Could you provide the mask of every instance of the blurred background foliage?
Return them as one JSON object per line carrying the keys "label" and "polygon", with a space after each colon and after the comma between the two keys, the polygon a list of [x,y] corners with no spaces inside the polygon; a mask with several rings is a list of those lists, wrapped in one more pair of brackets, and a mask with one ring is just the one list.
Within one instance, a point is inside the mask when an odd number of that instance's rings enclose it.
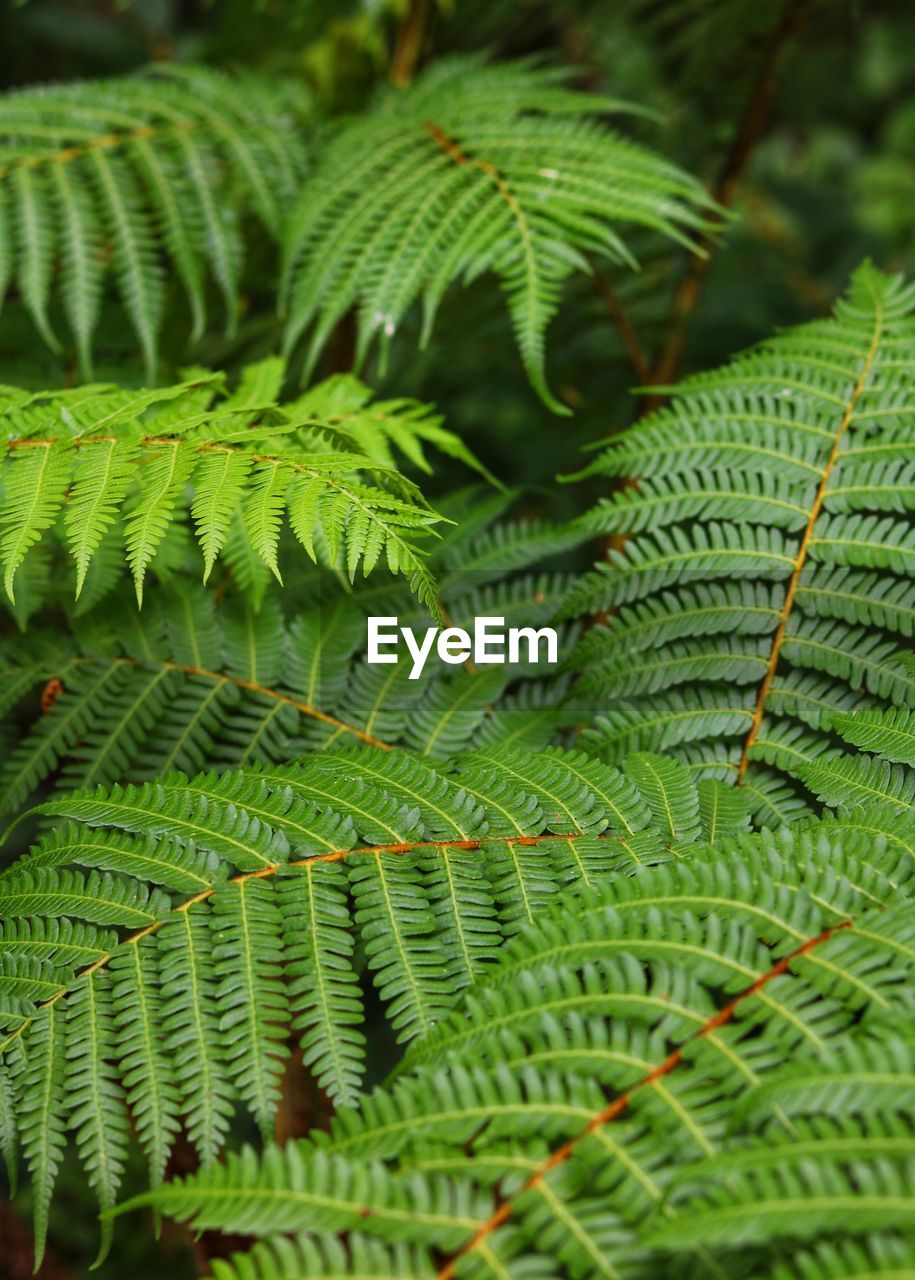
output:
{"label": "blurred background foliage", "polygon": [[[628,119],[625,128],[701,178],[735,214],[721,245],[703,265],[647,236],[637,246],[643,270],[622,276],[613,295],[579,276],[568,284],[561,313],[551,327],[548,356],[551,381],[575,415],[557,419],[537,400],[522,371],[503,304],[490,281],[448,294],[432,346],[420,353],[407,334],[394,345],[385,371],[370,367],[362,375],[381,392],[432,400],[488,466],[510,484],[526,487],[528,510],[567,516],[594,495],[553,484],[556,473],[577,469],[581,446],[629,422],[640,406],[627,392],[641,381],[716,364],[774,329],[825,313],[856,263],[868,255],[883,269],[913,272],[915,259],[915,6],[908,0],[225,0],[6,0],[0,8],[0,76],[5,89],[58,80],[122,74],[151,60],[191,61],[293,76],[309,86],[327,117],[357,111],[395,70],[405,41],[418,40],[418,65],[451,52],[488,50],[497,58],[536,54],[572,67],[579,86],[628,98],[653,109],[658,118]],[[274,249],[265,243],[248,257],[242,320],[230,342],[215,328],[189,353],[182,324],[164,342],[163,382],[191,362],[231,370],[278,348]],[[158,1245],[143,1232],[120,1232],[99,1280],[205,1274],[207,1247],[171,1227]],[[13,298],[0,316],[0,381],[48,387],[74,380],[73,364],[46,349],[36,335],[23,353],[21,305]],[[53,1249],[40,1274],[47,1280],[75,1277],[73,1259],[87,1255],[95,1217],[75,1166],[54,1206]],[[0,1204],[0,1277],[19,1280],[32,1272],[27,1203],[21,1196],[17,1216]],[[139,360],[115,310],[101,322],[96,378],[143,379]],[[321,376],[348,366],[346,332],[325,353]],[[443,493],[467,478],[445,467],[436,482]],[[629,327],[629,351],[621,338],[620,309]]]}

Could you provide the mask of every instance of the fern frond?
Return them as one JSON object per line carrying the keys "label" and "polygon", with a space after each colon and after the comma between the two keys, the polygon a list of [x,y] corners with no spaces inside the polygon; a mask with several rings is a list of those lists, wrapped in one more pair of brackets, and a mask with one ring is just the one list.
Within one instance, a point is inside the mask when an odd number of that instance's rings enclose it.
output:
{"label": "fern frond", "polygon": [[249,1253],[235,1255],[233,1260],[214,1259],[212,1264],[214,1280],[300,1280],[304,1276],[334,1280],[344,1276],[350,1266],[368,1280],[372,1278],[401,1277],[416,1280],[434,1280],[435,1268],[429,1251],[400,1244],[387,1244],[357,1232],[350,1232],[345,1246],[334,1237],[312,1233],[296,1235],[293,1239],[259,1243]]}
{"label": "fern frond", "polygon": [[906,1186],[905,1161],[884,1159],[880,1139],[870,1144],[859,1139],[863,1152],[857,1159],[843,1151],[841,1161],[831,1162],[829,1142],[813,1143],[796,1162],[785,1151],[786,1161],[775,1170],[764,1166],[757,1172],[729,1169],[723,1186],[712,1172],[703,1195],[681,1200],[675,1223],[664,1226],[650,1237],[649,1243],[663,1250],[681,1251],[701,1244],[721,1250],[742,1248],[784,1237],[794,1239],[844,1233],[852,1236],[883,1228],[910,1230],[913,1210]]}
{"label": "fern frond", "polygon": [[533,387],[554,412],[568,412],[548,389],[544,367],[544,335],[557,309],[562,282],[576,270],[590,271],[588,255],[632,265],[634,259],[616,229],[628,225],[649,227],[684,245],[708,227],[713,205],[695,181],[648,150],[628,142],[596,119],[622,104],[564,89],[556,72],[526,63],[486,66],[476,60],[456,59],[436,65],[407,90],[391,91],[372,111],[341,130],[323,151],[317,169],[290,218],[284,245],[288,351],[309,331],[305,368],[311,369],[339,317],[358,306],[357,358],[363,358],[373,343],[388,344],[415,300],[422,299],[427,337],[442,297],[453,281],[493,272],[504,286],[521,357]]}
{"label": "fern frond", "polygon": [[[909,1036],[898,1025],[911,966],[911,856],[900,889],[897,861],[839,819],[796,831],[725,836],[713,846],[679,845],[678,855],[553,900],[507,944],[437,1026],[414,1040],[393,1080],[335,1114],[328,1131],[256,1157],[250,1152],[124,1205],[151,1204],[197,1225],[267,1236],[273,1240],[296,1225],[296,1206],[312,1206],[324,1252],[353,1224],[381,1245],[392,1240],[445,1255],[437,1274],[517,1274],[560,1261],[566,1275],[636,1277],[677,1251],[716,1273],[731,1274],[738,1249],[751,1250],[760,1275],[768,1248],[809,1239],[812,1248],[844,1248],[874,1229],[905,1233],[911,1209],[904,1173],[911,1158]],[[540,795],[556,791],[563,755],[553,752],[534,768]],[[272,1267],[271,1247],[259,1246],[251,1260]],[[499,754],[500,776],[524,763]],[[573,801],[577,822],[595,810]],[[313,1201],[319,1185],[334,1202]],[[456,1203],[469,1220],[457,1230]],[[352,1261],[341,1275],[359,1275]]]}
{"label": "fern frond", "polygon": [[[915,693],[903,648],[912,633],[912,505],[907,499],[913,386],[910,366],[898,356],[913,340],[913,288],[864,265],[830,319],[816,321],[768,340],[719,370],[694,376],[672,390],[673,402],[615,438],[581,474],[631,477],[637,482],[605,500],[579,523],[598,533],[627,535],[571,599],[571,609],[609,610],[605,626],[592,628],[567,666],[587,670],[579,692],[584,704],[601,708],[588,745],[613,760],[628,750],[678,749],[685,763],[715,771],[746,787],[760,816],[770,810],[768,795],[794,777],[809,783],[859,716],[863,727],[849,741],[889,746],[877,725],[904,713]],[[782,821],[783,805],[777,802],[771,820]],[[897,752],[906,750],[903,732],[895,738]],[[836,800],[837,791],[813,789]]]}
{"label": "fern frond", "polygon": [[16,1092],[17,1101],[16,1118],[18,1133],[33,1182],[35,1199],[34,1217],[35,1265],[37,1270],[43,1256],[47,1234],[50,1199],[66,1143],[64,1090],[66,1077],[62,1029],[63,1013],[50,1003],[41,1026],[37,1026],[27,1059],[20,1054],[16,1060],[25,1074]]}
{"label": "fern frond", "polygon": [[868,1280],[890,1280],[901,1272],[904,1276],[913,1249],[913,1237],[888,1233],[865,1237],[859,1241],[824,1242],[810,1249],[796,1252],[791,1261],[782,1264],[773,1272],[774,1280],[837,1280],[842,1277],[859,1276]]}
{"label": "fern frond", "polygon": [[[218,378],[205,376],[164,390],[131,393],[103,386],[13,400],[2,422],[4,446],[0,552],[7,595],[13,600],[14,578],[30,548],[57,524],[76,566],[76,595],[84,588],[92,562],[122,517],[125,557],[141,602],[145,579],[171,526],[184,516],[188,486],[194,531],[203,553],[205,579],[226,546],[232,522],[256,558],[279,577],[278,543],[285,519],[311,559],[343,570],[351,582],[360,566],[366,575],[383,558],[391,572],[403,574],[423,603],[436,608],[435,588],[417,544],[439,518],[424,503],[415,485],[394,468],[388,446],[358,453],[359,441],[370,434],[375,413],[389,421],[387,433],[405,455],[429,469],[420,445],[424,439],[465,460],[473,460],[468,449],[412,401],[368,405],[369,391],[353,380],[314,393],[281,409],[271,403],[252,407],[221,392]],[[329,408],[336,399],[349,407],[319,417],[316,406]]]}
{"label": "fern frond", "polygon": [[[560,726],[574,722],[575,708],[564,709],[566,686],[563,681],[529,683],[519,692],[514,669],[492,668],[474,673],[430,663],[421,681],[408,680],[411,662],[406,652],[394,666],[369,666],[365,661],[367,638],[366,612],[398,613],[415,624],[428,625],[429,619],[401,588],[381,598],[371,583],[353,593],[324,589],[286,619],[275,598],[268,597],[259,610],[235,598],[217,600],[176,576],[167,588],[158,588],[139,616],[130,602],[107,600],[80,615],[72,638],[35,630],[0,645],[0,703],[15,708],[19,737],[0,770],[0,809],[12,814],[46,778],[61,788],[153,779],[176,768],[190,774],[204,768],[284,762],[307,746],[404,745],[439,759],[477,744],[546,743]],[[440,599],[451,620],[471,627],[478,608],[518,626],[549,623],[565,597],[566,578],[557,578],[551,596],[543,579],[523,577],[485,588],[457,581],[441,588]],[[443,834],[474,834],[470,799],[465,811],[437,815]],[[403,792],[429,816],[433,799],[404,773]],[[39,709],[39,695],[50,687],[56,696]],[[389,792],[395,783],[386,775],[374,784]],[[530,681],[531,668],[517,674]]]}
{"label": "fern frond", "polygon": [[895,807],[910,808],[915,804],[915,773],[898,765],[892,765],[888,761],[861,756],[847,756],[835,752],[813,762],[797,766],[797,771],[810,790],[830,806],[863,804],[877,801],[891,809]]}
{"label": "fern frond", "polygon": [[[287,411],[295,421],[307,424],[316,434],[332,441],[342,439],[348,448],[390,469],[396,469],[398,455],[425,473],[432,473],[425,447],[431,447],[477,471],[492,483],[497,483],[459,435],[442,427],[443,419],[428,406],[411,399],[375,400],[369,388],[351,374],[338,374],[330,377],[310,388],[287,406]],[[265,403],[263,396],[254,403]]]}
{"label": "fern frond", "polygon": [[[605,1107],[604,1087],[634,1091],[659,1062],[684,1071],[641,1116],[664,1150],[695,1161],[722,1151],[721,1106],[734,1115],[737,1097],[757,1098],[741,1123],[757,1123],[764,1085],[789,1053],[794,1080],[836,1045],[853,1067],[865,1061],[847,1038],[893,1020],[909,974],[915,838],[910,811],[882,818],[863,808],[795,830],[750,835],[738,793],[694,779],[683,764],[656,756],[633,756],[623,772],[576,752],[477,751],[434,768],[415,755],[358,748],[275,765],[55,796],[36,811],[64,821],[0,877],[0,993],[18,1009],[7,1021],[0,1059],[15,1084],[42,1096],[40,1112],[16,1107],[17,1126],[44,1204],[63,1148],[63,1117],[76,1116],[77,1144],[104,1210],[115,1202],[130,1115],[158,1186],[179,1127],[184,1126],[208,1172],[161,1192],[160,1207],[210,1223],[270,1234],[294,1225],[291,1214],[314,1196],[315,1230],[361,1229],[421,1246],[456,1250],[486,1224],[505,1144],[535,1140],[531,1171],[545,1159],[542,1145],[572,1143]],[[309,1068],[342,1108],[315,1151],[217,1165],[238,1107],[270,1130],[292,1025]],[[362,1095],[366,979],[377,987],[391,1044],[410,1043],[390,1092]],[[564,1173],[541,1223],[545,1241],[574,1220],[592,1233],[587,1256],[609,1261],[616,1249]],[[408,1172],[420,1138],[470,1164],[457,1177]],[[661,1204],[662,1190],[622,1225],[629,1240],[639,1214]],[[477,1209],[451,1214],[473,1189]],[[645,1177],[665,1180],[649,1154]]]}
{"label": "fern frond", "polygon": [[177,1216],[187,1216],[199,1207],[201,1217],[217,1229],[234,1217],[233,1202],[244,1222],[243,1230],[250,1234],[268,1234],[297,1229],[304,1208],[308,1210],[310,1224],[317,1230],[357,1228],[368,1204],[382,1238],[396,1239],[404,1234],[402,1223],[409,1218],[414,1224],[413,1232],[429,1245],[455,1241],[476,1223],[472,1209],[480,1204],[471,1187],[453,1187],[444,1181],[396,1180],[381,1164],[366,1164],[320,1153],[305,1160],[293,1144],[283,1151],[272,1147],[264,1163],[259,1165],[250,1146],[231,1158],[225,1167],[216,1166],[211,1187],[198,1190],[192,1181],[171,1184],[159,1194],[169,1199]]}
{"label": "fern frond", "polygon": [[[83,1167],[101,1206],[110,1209],[114,1206],[126,1158],[128,1131],[128,1115],[116,1068],[111,1064],[117,1035],[112,976],[102,970],[85,974],[68,999],[65,1030],[67,1083],[70,1113],[69,1120]],[[102,1227],[98,1259],[104,1258],[111,1242],[111,1230]]]}
{"label": "fern frond", "polygon": [[84,375],[91,371],[91,352],[106,276],[110,274],[140,346],[149,376],[155,369],[167,270],[175,271],[191,305],[193,337],[200,337],[205,323],[204,273],[211,274],[224,296],[228,327],[235,322],[243,242],[240,215],[251,211],[274,239],[280,235],[282,207],[294,197],[308,161],[301,125],[314,114],[304,95],[247,75],[230,78],[212,70],[160,65],[117,80],[46,86],[7,94],[0,103],[0,188],[9,195],[16,235],[13,275],[42,338],[58,348],[49,317],[54,267],[59,260],[62,303]]}
{"label": "fern frond", "polygon": [[847,742],[865,751],[875,753],[890,761],[915,767],[915,712],[900,707],[888,710],[863,710],[854,715],[842,714],[832,716],[832,727]]}

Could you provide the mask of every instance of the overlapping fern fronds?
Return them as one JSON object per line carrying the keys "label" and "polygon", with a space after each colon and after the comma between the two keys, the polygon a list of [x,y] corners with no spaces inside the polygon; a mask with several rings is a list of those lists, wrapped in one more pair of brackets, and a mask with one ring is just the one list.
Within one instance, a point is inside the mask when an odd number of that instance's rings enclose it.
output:
{"label": "overlapping fern fronds", "polygon": [[[33,625],[22,635],[0,640],[0,708],[16,732],[0,771],[0,812],[12,814],[47,780],[59,788],[153,778],[160,772],[263,762],[283,763],[303,749],[363,742],[403,746],[433,757],[446,757],[472,745],[519,744],[544,747],[575,712],[562,707],[569,682],[552,667],[521,664],[472,669],[429,662],[418,680],[409,679],[413,661],[403,650],[397,665],[366,665],[367,613],[392,616],[422,632],[432,619],[406,588],[383,575],[348,591],[320,570],[279,597],[267,594],[258,608],[239,594],[225,599],[223,582],[210,592],[201,591],[192,567],[187,574],[173,567],[139,614],[114,577],[108,595],[84,612],[78,601],[71,635]],[[508,627],[553,625],[575,577],[527,568],[569,545],[566,527],[497,520],[512,496],[483,488],[445,504],[452,523],[431,549],[428,569],[438,581],[438,599],[451,624],[472,630],[475,616],[502,617]]]}
{"label": "overlapping fern fronds", "polygon": [[266,81],[250,75],[227,76],[212,70],[160,64],[138,74],[116,80],[57,85],[18,91],[0,99],[0,244],[6,248],[0,269],[0,300],[12,280],[46,342],[58,347],[50,306],[55,284],[84,372],[90,368],[92,344],[106,278],[112,278],[151,374],[164,316],[166,273],[175,273],[191,308],[193,339],[204,330],[207,277],[212,278],[223,296],[229,328],[234,327],[244,250],[243,216],[250,211],[275,240],[281,235],[285,208],[299,190],[306,163],[304,124],[313,113],[307,93],[299,86]]}
{"label": "overlapping fern fronds", "polygon": [[[849,998],[831,1001],[832,1023],[816,1024],[823,969],[838,968],[834,989],[850,991],[871,963],[889,986],[904,970],[891,957],[908,934],[898,909],[885,917],[876,947],[850,932],[811,935],[809,949],[789,963],[793,978],[762,960],[745,964],[757,981],[727,997],[727,979],[701,964],[675,982],[663,960],[652,957],[644,988],[631,986],[640,951],[652,952],[636,924],[618,926],[607,911],[611,937],[555,961],[556,933],[530,934],[527,953],[511,969],[519,987],[514,997],[495,980],[465,1012],[467,1040],[454,1061],[419,1071],[394,1087],[377,1091],[337,1118],[329,1136],[268,1149],[260,1159],[249,1147],[220,1165],[138,1197],[126,1209],[150,1203],[196,1225],[268,1238],[214,1273],[222,1280],[326,1274],[295,1269],[294,1260],[333,1256],[340,1276],[365,1276],[363,1258],[374,1258],[381,1274],[420,1280],[450,1280],[459,1275],[516,1279],[541,1273],[573,1280],[663,1275],[864,1278],[907,1276],[913,1255],[910,1035],[894,1031],[885,1013],[903,1005],[870,989],[867,1029],[848,1031],[854,1016]],[[751,952],[755,933],[734,920],[730,934]],[[552,1008],[577,1005],[589,1013],[556,1018]],[[635,1010],[628,1025],[612,1019],[623,1003]],[[353,1232],[358,1243],[351,1258],[339,1247]],[[806,1009],[785,999],[792,984]],[[666,999],[677,1005],[671,1016],[659,1009]],[[282,1237],[301,1230],[295,1245]],[[795,1062],[784,1064],[787,1043]]]}
{"label": "overlapping fern fronds", "polygon": [[[401,745],[438,759],[475,744],[521,743],[544,746],[563,723],[562,694],[567,685],[537,670],[449,668],[433,662],[416,681],[409,678],[413,660],[404,655],[396,666],[368,666],[365,661],[366,621],[360,599],[338,593],[295,613],[287,624],[274,597],[257,610],[241,602],[222,602],[216,610],[211,596],[176,590],[158,592],[159,607],[145,610],[140,630],[133,605],[96,607],[71,639],[35,629],[1,647],[0,705],[7,713],[22,704],[20,737],[0,768],[0,812],[14,814],[49,777],[58,788],[152,778],[162,771],[286,760],[304,748],[366,742],[380,747]],[[525,625],[548,620],[561,600],[562,580],[524,577],[485,593],[485,606]],[[456,625],[471,624],[478,591],[449,599],[449,616]],[[400,618],[411,621],[409,596],[380,601],[372,595],[369,606],[401,609]]]}
{"label": "overlapping fern fronds", "polygon": [[[457,1179],[400,1180],[420,1244],[456,1250],[487,1217],[494,1183],[517,1189],[554,1143],[574,1136],[602,1106],[600,1086],[633,1081],[674,1045],[700,1033],[719,1001],[765,986],[748,1019],[704,1033],[686,1054],[685,1087],[639,1120],[659,1127],[657,1151],[707,1157],[727,1150],[721,1116],[790,1054],[795,1067],[834,1044],[896,1009],[910,960],[910,918],[883,907],[908,905],[915,834],[910,815],[863,808],[778,835],[753,836],[732,790],[711,780],[696,787],[683,764],[659,756],[635,755],[622,771],[574,752],[476,752],[433,769],[413,755],[363,748],[304,757],[289,767],[256,768],[57,796],[36,810],[59,824],[0,877],[0,985],[5,1033],[0,1041],[0,1144],[14,1171],[20,1141],[35,1185],[39,1250],[45,1234],[47,1206],[69,1129],[103,1208],[115,1205],[131,1120],[158,1184],[181,1123],[209,1169],[240,1105],[270,1130],[292,1031],[318,1081],[344,1108],[318,1155],[269,1157],[273,1211],[243,1191],[213,1223],[259,1232],[300,1226],[282,1192],[286,1175],[298,1181],[298,1213],[315,1199],[313,1227],[347,1228],[363,1200],[371,1210],[368,1229],[385,1235],[390,1178],[380,1161],[426,1160]],[[364,1097],[363,974],[375,983],[396,1040],[410,1045],[394,1092]],[[164,1205],[196,1215],[209,1183],[255,1176],[248,1156],[190,1188],[167,1191]],[[471,1222],[424,1216],[439,1194],[465,1196],[478,1177]],[[649,1205],[615,1197],[625,1233]],[[338,1207],[325,1221],[318,1201],[333,1188]],[[629,1155],[607,1175],[628,1178]],[[774,981],[790,965],[799,978]]]}
{"label": "overlapping fern fronds", "polygon": [[53,528],[75,563],[75,592],[79,597],[95,560],[106,566],[126,560],[141,602],[145,579],[173,524],[184,522],[188,505],[207,580],[219,555],[226,555],[244,587],[260,563],[280,580],[279,545],[285,521],[309,556],[353,579],[359,568],[367,575],[379,561],[406,577],[418,597],[435,609],[434,585],[417,544],[438,520],[414,484],[396,469],[392,450],[425,467],[425,442],[473,464],[472,455],[425,406],[409,401],[367,403],[369,393],[354,380],[336,379],[281,407],[275,404],[282,378],[282,363],[273,359],[252,367],[234,392],[226,394],[221,377],[207,374],[172,387],[131,392],[108,386],[88,386],[69,391],[38,393],[0,388],[0,428],[3,438],[0,556],[6,593],[13,600],[16,574],[30,550]]}
{"label": "overlapping fern fronds", "polygon": [[[677,857],[628,876],[593,877],[590,889],[543,905],[453,1009],[412,1042],[394,1082],[362,1097],[332,1120],[330,1133],[255,1157],[250,1151],[141,1199],[196,1225],[271,1237],[306,1227],[317,1234],[300,1247],[332,1252],[337,1232],[360,1232],[360,1247],[410,1276],[526,1276],[547,1264],[561,1277],[644,1276],[646,1262],[726,1275],[742,1264],[754,1275],[771,1276],[786,1247],[805,1239],[837,1242],[886,1230],[886,1248],[903,1248],[914,1207],[907,1178],[914,1145],[905,1120],[911,1109],[910,1040],[896,1028],[910,1011],[912,823],[901,844],[886,849],[856,830],[853,818],[772,837],[722,834],[714,846],[677,847]],[[264,1246],[259,1253],[266,1277],[281,1273]],[[664,763],[650,756],[634,766],[659,769]],[[359,1275],[359,1252],[342,1269]],[[689,824],[687,809],[675,802],[679,822]]]}
{"label": "overlapping fern fronds", "polygon": [[503,284],[525,370],[538,393],[557,413],[568,411],[549,391],[544,370],[544,333],[557,308],[562,282],[575,270],[590,271],[589,258],[636,265],[618,229],[637,225],[684,244],[706,228],[713,208],[701,185],[683,171],[609,129],[601,116],[633,109],[613,99],[568,90],[562,73],[525,62],[487,66],[476,59],[440,60],[406,90],[391,90],[379,98],[375,109],[342,129],[322,151],[319,163],[290,218],[285,241],[285,297],[288,350],[308,331],[306,368],[310,370],[340,317],[358,306],[357,360],[376,342],[387,345],[415,300],[422,299],[426,338],[443,295],[455,280],[469,281],[492,271]]}
{"label": "overlapping fern fronds", "polygon": [[[569,664],[586,672],[580,696],[601,718],[587,740],[611,761],[633,749],[674,750],[698,775],[735,780],[752,794],[758,813],[778,823],[802,803],[794,779],[809,781],[836,756],[840,735],[867,746],[867,726],[898,715],[900,747],[905,745],[905,712],[915,695],[913,583],[915,579],[915,429],[915,288],[863,266],[833,317],[788,331],[713,372],[692,377],[673,391],[673,402],[616,438],[586,470],[591,475],[635,478],[583,520],[595,532],[626,535],[578,595],[577,606],[613,611],[606,625],[594,628]],[[877,795],[892,792],[892,784],[861,773],[861,784]]]}
{"label": "overlapping fern fronds", "polygon": [[[237,1097],[266,1127],[275,1108],[288,1024],[294,1021],[314,1075],[334,1097],[352,1100],[363,1069],[362,998],[353,950],[357,941],[400,1040],[413,1038],[439,1023],[455,997],[492,961],[500,940],[532,921],[548,899],[566,885],[594,882],[621,868],[662,856],[673,833],[653,819],[652,799],[638,787],[640,761],[631,777],[579,757],[513,755],[473,759],[437,773],[413,757],[365,749],[344,755],[325,752],[283,769],[259,769],[72,794],[45,803],[39,812],[68,820],[0,877],[3,1089],[13,1088],[18,1131],[36,1184],[39,1244],[69,1114],[89,1175],[103,1204],[113,1204],[124,1156],[128,1101],[156,1181],[160,1178],[181,1116],[204,1161],[212,1161],[224,1141]],[[687,838],[695,835],[696,795],[673,798]],[[648,762],[659,779],[673,766]],[[10,1155],[13,1135],[4,1127],[3,1150]]]}

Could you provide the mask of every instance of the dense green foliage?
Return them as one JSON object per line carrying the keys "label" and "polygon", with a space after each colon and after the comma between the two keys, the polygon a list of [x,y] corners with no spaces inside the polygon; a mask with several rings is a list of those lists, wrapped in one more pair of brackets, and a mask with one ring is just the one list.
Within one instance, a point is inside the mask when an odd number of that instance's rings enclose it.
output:
{"label": "dense green foliage", "polygon": [[793,328],[716,371],[697,375],[677,388],[670,405],[617,436],[587,469],[587,474],[633,477],[638,483],[602,501],[583,521],[593,531],[631,535],[585,583],[574,604],[613,612],[607,626],[592,628],[572,661],[587,671],[582,688],[609,710],[586,732],[595,749],[611,760],[632,749],[676,748],[684,761],[750,789],[765,819],[791,818],[795,801],[782,776],[809,774],[810,762],[827,752],[835,714],[915,702],[915,667],[903,649],[913,630],[912,572],[915,567],[915,493],[911,423],[915,341],[915,291],[864,267],[831,319]]}
{"label": "dense green foliage", "polygon": [[[829,1078],[788,1108],[806,1049],[819,1072],[827,1040],[838,1039],[836,1072],[860,1071],[889,1052],[879,1037],[895,1029],[909,981],[914,827],[891,803],[860,807],[854,785],[833,787],[843,815],[765,837],[748,835],[747,806],[720,781],[692,782],[685,766],[659,756],[633,754],[622,772],[577,752],[479,751],[434,771],[411,755],[364,749],[303,757],[295,764],[74,793],[43,802],[38,812],[64,821],[0,880],[4,924],[1,986],[9,1003],[5,1090],[42,1103],[13,1110],[3,1146],[13,1162],[17,1130],[36,1184],[37,1237],[42,1240],[67,1118],[103,1211],[114,1207],[124,1159],[129,1106],[154,1186],[161,1183],[180,1117],[205,1169],[214,1165],[238,1102],[270,1133],[278,1102],[290,1023],[318,1082],[343,1109],[319,1151],[268,1156],[269,1201],[261,1205],[252,1157],[158,1194],[155,1203],[210,1226],[267,1234],[299,1226],[303,1204],[311,1204],[310,1226],[337,1229],[361,1223],[386,1238],[407,1210],[414,1240],[447,1252],[488,1220],[485,1190],[508,1175],[546,1173],[551,1145],[583,1139],[583,1171],[544,1182],[523,1215],[537,1244],[584,1276],[599,1256],[605,1272],[632,1231],[667,1247],[757,1242],[755,1165],[747,1159],[746,1207],[717,1227],[714,1187],[775,1107],[785,1189],[772,1192],[773,1227],[760,1237],[797,1234],[798,1216],[777,1204],[792,1188],[789,1115],[831,1118]],[[654,1067],[673,1072],[684,1041],[690,1058],[673,1096],[628,1156],[588,1136],[590,1119],[605,1120],[601,1087],[630,1090]],[[359,1097],[366,1050],[356,954],[363,956],[398,1042],[411,1045],[393,1090]],[[701,1166],[709,1226],[691,1210],[688,1235],[652,1221],[679,1141],[686,1162],[723,1153],[722,1165]],[[799,1210],[803,1234],[844,1229],[852,1210],[841,1200],[816,1212],[818,1181],[806,1166],[821,1157],[826,1169],[852,1160],[829,1123],[793,1176],[812,1201]],[[853,1165],[896,1153],[900,1127],[871,1131],[867,1098],[853,1136]],[[368,1174],[351,1160],[404,1158],[422,1171],[432,1152],[451,1178],[421,1173],[396,1190],[381,1166]],[[904,1174],[890,1162],[862,1223],[896,1222],[890,1208]],[[740,1141],[721,1132],[721,1106],[749,1087],[752,1121]],[[524,1228],[477,1247],[509,1257],[526,1241]],[[731,1029],[731,1001],[762,1003]],[[612,1187],[625,1210],[606,1205]],[[803,982],[776,981],[791,968]]]}
{"label": "dense green foliage", "polygon": [[[648,0],[474,0],[183,6],[29,0],[0,18],[0,355],[0,1141],[11,1197],[0,1205],[0,1273],[37,1274],[272,1280],[319,1278],[901,1280],[915,1274],[912,969],[915,952],[915,283],[907,59],[915,29],[905,6]],[[426,633],[490,620],[557,631],[556,658],[467,656],[372,662],[370,618]]]}

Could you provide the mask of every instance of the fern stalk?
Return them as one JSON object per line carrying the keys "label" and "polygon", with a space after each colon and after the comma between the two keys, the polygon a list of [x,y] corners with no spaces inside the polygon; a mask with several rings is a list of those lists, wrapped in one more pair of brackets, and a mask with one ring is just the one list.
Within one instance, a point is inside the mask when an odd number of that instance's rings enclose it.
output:
{"label": "fern stalk", "polygon": [[[578,1145],[618,1119],[629,1108],[637,1091],[654,1086],[677,1068],[684,1059],[684,1045],[673,1050],[666,1058],[589,1120],[587,1125],[576,1135],[552,1151],[529,1176],[515,1196],[504,1198],[490,1217],[478,1227],[468,1241],[442,1264],[436,1274],[436,1280],[455,1280],[463,1258],[486,1248],[487,1239],[508,1221],[515,1209],[518,1197],[542,1184],[545,1174],[572,1158]],[[790,970],[792,962],[808,954],[834,936],[837,930],[851,927],[851,920],[824,930],[814,937],[807,939],[793,951],[784,956],[767,971],[710,1017],[702,1027],[694,1033],[693,1040],[699,1040],[712,1034],[730,1022],[743,1002],[759,994],[771,982]]]}
{"label": "fern stalk", "polygon": [[868,383],[879,346],[883,328],[882,305],[879,294],[874,290],[873,295],[875,315],[872,338],[859,375],[840,419],[830,453],[825,465],[800,542],[791,576],[785,594],[785,600],[774,637],[765,676],[761,684],[751,726],[746,738],[737,771],[737,781],[743,781],[749,762],[749,753],[758,734],[765,708],[765,703],[777,670],[781,649],[815,528],[821,512],[845,435],[863,391]]}

